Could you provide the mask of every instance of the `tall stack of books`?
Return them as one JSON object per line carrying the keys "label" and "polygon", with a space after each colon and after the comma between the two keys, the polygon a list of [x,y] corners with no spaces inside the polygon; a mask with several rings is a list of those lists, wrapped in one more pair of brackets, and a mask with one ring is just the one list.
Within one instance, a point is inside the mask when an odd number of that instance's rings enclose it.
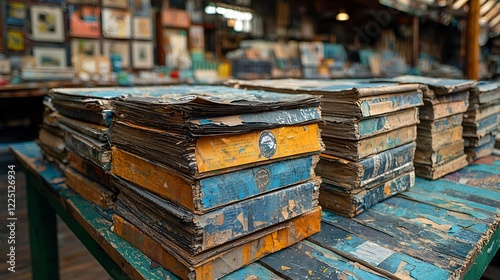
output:
{"label": "tall stack of books", "polygon": [[53,101],[54,107],[59,113],[59,127],[64,131],[65,141],[69,162],[69,166],[64,170],[66,185],[82,197],[104,209],[113,209],[116,196],[116,190],[112,188],[109,182],[109,172],[111,157],[111,149],[108,140],[108,131],[112,114],[110,100],[112,96],[104,95],[92,95],[92,89],[78,89],[60,88],[51,90],[49,94]]}
{"label": "tall stack of books", "polygon": [[167,269],[184,279],[217,279],[264,256],[293,244],[319,231],[321,219],[321,209],[318,204],[320,182],[314,171],[322,146],[318,124],[321,118],[319,97],[307,95],[290,95],[233,89],[225,87],[191,86],[172,86],[174,87],[137,89],[134,95],[117,99],[113,103],[114,114],[110,134],[113,154],[111,183],[119,189],[113,221],[114,232]]}
{"label": "tall stack of books", "polygon": [[317,173],[323,180],[320,196],[320,205],[324,208],[346,216],[353,217],[386,198],[401,192],[413,186],[415,181],[413,164],[418,118],[418,106],[422,105],[422,86],[417,84],[400,85],[393,83],[375,83],[360,80],[354,81],[286,80],[263,80],[259,81],[230,81],[229,84],[238,87],[259,89],[276,92],[295,93],[307,93],[322,96],[322,113],[326,126],[322,128],[322,137],[327,150],[321,154],[321,159],[317,167]]}
{"label": "tall stack of books", "polygon": [[420,123],[418,127],[417,149],[415,155],[415,171],[417,176],[433,180],[437,179],[445,175],[456,171],[468,165],[467,158],[464,152],[463,127],[462,128],[463,116],[469,105],[469,91],[476,83],[471,80],[440,79],[416,76],[400,76],[392,80],[404,83],[420,83],[428,86],[428,90],[424,90],[424,105],[420,110]]}
{"label": "tall stack of books", "polygon": [[470,104],[468,110],[465,114],[463,124],[463,134],[465,142],[465,151],[467,155],[467,160],[471,162],[479,158],[487,156],[492,154],[495,147],[495,138],[500,120],[500,89],[497,84],[488,82],[481,82],[470,90]]}
{"label": "tall stack of books", "polygon": [[37,143],[40,146],[43,158],[54,165],[58,169],[62,172],[65,170],[68,161],[64,131],[59,126],[60,115],[53,105],[50,97],[46,97],[43,102],[44,106],[44,114],[42,124],[40,129]]}

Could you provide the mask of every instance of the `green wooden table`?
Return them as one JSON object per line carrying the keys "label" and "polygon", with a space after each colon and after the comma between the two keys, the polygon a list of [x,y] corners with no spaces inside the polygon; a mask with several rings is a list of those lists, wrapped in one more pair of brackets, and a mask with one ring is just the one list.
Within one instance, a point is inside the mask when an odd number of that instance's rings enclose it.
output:
{"label": "green wooden table", "polygon": [[[498,229],[500,209],[500,157],[491,156],[481,160],[466,168],[437,181],[418,179],[415,186],[409,191],[380,203],[353,219],[345,218],[324,210],[321,232],[295,245],[266,257],[225,277],[225,279],[397,279],[444,279],[451,278],[479,279],[500,246],[500,233]],[[51,166],[41,160],[40,151],[36,143],[28,142],[10,146],[27,178],[28,211],[33,272],[34,279],[59,279],[56,221],[57,213],[113,278],[122,279],[178,279],[175,275],[162,268],[151,268],[151,260],[112,232],[108,213],[101,211],[66,187],[63,175]]]}

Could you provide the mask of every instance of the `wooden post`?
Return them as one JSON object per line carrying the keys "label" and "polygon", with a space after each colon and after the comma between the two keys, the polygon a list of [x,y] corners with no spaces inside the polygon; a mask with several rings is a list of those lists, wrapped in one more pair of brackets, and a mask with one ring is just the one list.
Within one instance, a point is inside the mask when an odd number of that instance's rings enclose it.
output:
{"label": "wooden post", "polygon": [[414,18],[413,16],[413,29],[412,48],[412,63],[413,67],[416,67],[418,65],[419,49],[419,18],[415,16]]}
{"label": "wooden post", "polygon": [[467,18],[467,34],[466,63],[466,74],[469,79],[473,79],[478,80],[479,76],[479,53],[480,49],[479,42],[479,34],[480,30],[479,23],[479,18],[480,0],[469,0],[469,10]]}

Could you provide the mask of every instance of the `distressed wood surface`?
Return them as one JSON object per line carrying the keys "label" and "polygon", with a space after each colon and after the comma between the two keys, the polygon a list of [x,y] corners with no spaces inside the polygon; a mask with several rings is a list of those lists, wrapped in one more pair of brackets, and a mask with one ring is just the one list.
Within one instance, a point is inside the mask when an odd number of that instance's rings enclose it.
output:
{"label": "distressed wood surface", "polygon": [[[414,188],[378,203],[351,220],[324,209],[322,216],[322,223],[320,232],[290,247],[271,254],[252,264],[227,275],[225,279],[387,279],[478,279],[500,246],[500,233],[498,229],[500,215],[500,156],[491,156],[481,159],[461,170],[435,181],[417,178]],[[178,278],[164,268],[150,268],[151,260],[111,231],[111,223],[82,198],[67,190],[61,173],[40,160],[40,151],[33,142],[12,147],[16,157],[32,178],[31,182],[42,195],[70,226],[94,255],[115,278],[153,279]]]}

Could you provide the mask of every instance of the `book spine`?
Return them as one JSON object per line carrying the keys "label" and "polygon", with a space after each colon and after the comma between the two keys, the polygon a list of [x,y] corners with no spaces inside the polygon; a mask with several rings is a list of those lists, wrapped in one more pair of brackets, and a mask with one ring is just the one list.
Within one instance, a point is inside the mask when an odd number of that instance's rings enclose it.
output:
{"label": "book spine", "polygon": [[178,276],[183,279],[209,280],[218,279],[230,273],[263,257],[292,245],[310,236],[315,233],[319,232],[321,223],[321,208],[317,206],[314,210],[284,223],[283,227],[258,238],[239,245],[229,250],[225,251],[198,264],[189,265],[184,262],[179,261],[173,253],[171,248],[166,248],[144,233],[119,215],[113,215],[113,231],[119,236],[138,249],[147,256]]}
{"label": "book spine", "polygon": [[500,112],[500,105],[492,105],[494,106],[490,106],[483,108],[475,108],[466,112],[467,117],[464,120],[465,123],[476,123],[481,120],[495,114],[499,114]]}
{"label": "book spine", "polygon": [[413,161],[415,149],[416,146],[414,142],[409,144],[385,151],[374,156],[364,160],[359,163],[363,168],[362,180],[368,180],[383,174],[396,168],[404,165],[408,163]]}
{"label": "book spine", "polygon": [[475,148],[467,148],[466,151],[468,158],[469,163],[479,158],[485,157],[492,154],[494,149],[495,143],[495,141],[490,141],[490,142]]}
{"label": "book spine", "polygon": [[359,139],[362,139],[397,129],[402,127],[414,125],[419,122],[418,115],[418,108],[407,110],[397,113],[373,118],[360,120],[357,127],[358,129]]}
{"label": "book spine", "polygon": [[415,172],[417,176],[422,177],[428,179],[435,180],[444,176],[448,174],[459,170],[468,165],[467,157],[465,154],[447,163],[434,167],[425,164],[415,163]]}
{"label": "book spine", "polygon": [[376,96],[361,98],[359,101],[362,117],[370,117],[390,113],[395,111],[409,108],[413,108],[419,106],[423,104],[423,95],[419,90],[414,92]]}
{"label": "book spine", "polygon": [[66,143],[68,148],[79,155],[91,161],[104,169],[108,170],[110,166],[111,156],[111,150],[102,147],[98,147],[87,141],[81,137],[72,133],[66,132]]}
{"label": "book spine", "polygon": [[426,120],[422,120],[419,125],[418,128],[420,134],[420,130],[427,132],[430,132],[430,134],[444,131],[462,125],[463,119],[463,114],[457,114],[450,116],[436,120],[430,121]]}
{"label": "book spine", "polygon": [[259,162],[263,162],[267,160],[283,158],[300,154],[319,152],[321,149],[320,137],[318,124],[311,124],[309,125],[284,127],[261,131],[252,132],[238,135],[232,135],[201,137],[197,140],[195,154],[199,174],[200,173],[212,171]]}
{"label": "book spine", "polygon": [[474,125],[470,126],[468,125],[464,125],[464,130],[463,135],[469,137],[476,137],[480,138],[485,136],[489,133],[496,131],[498,129],[498,125],[499,119],[500,114],[495,114],[481,120]]}
{"label": "book spine", "polygon": [[426,103],[425,106],[420,109],[420,118],[426,120],[434,120],[439,119],[453,115],[466,112],[468,106],[465,101],[456,101],[454,102],[438,104],[433,105]]}
{"label": "book spine", "polygon": [[464,141],[461,139],[451,144],[442,147],[435,151],[427,149],[417,149],[415,155],[415,162],[432,165],[433,166],[445,162],[449,161],[458,157],[464,153]]}
{"label": "book spine", "polygon": [[436,151],[442,147],[458,141],[462,139],[463,126],[458,126],[453,128],[439,133],[433,134],[430,137],[426,136],[418,136],[417,141],[417,150],[419,147],[423,150],[426,150],[430,148],[434,151]]}
{"label": "book spine", "polygon": [[359,143],[358,153],[357,158],[360,159],[365,158],[369,156],[415,141],[417,136],[417,126],[411,126],[395,130],[384,134],[361,140]]}
{"label": "book spine", "polygon": [[69,165],[75,170],[89,178],[93,181],[106,187],[110,187],[109,178],[109,174],[102,168],[85,159],[73,152],[69,151],[68,153]]}
{"label": "book spine", "polygon": [[66,185],[75,191],[79,195],[85,199],[104,209],[114,209],[114,200],[116,196],[114,193],[108,190],[104,187],[88,179],[84,176],[80,174],[72,168],[66,168],[65,171]]}

